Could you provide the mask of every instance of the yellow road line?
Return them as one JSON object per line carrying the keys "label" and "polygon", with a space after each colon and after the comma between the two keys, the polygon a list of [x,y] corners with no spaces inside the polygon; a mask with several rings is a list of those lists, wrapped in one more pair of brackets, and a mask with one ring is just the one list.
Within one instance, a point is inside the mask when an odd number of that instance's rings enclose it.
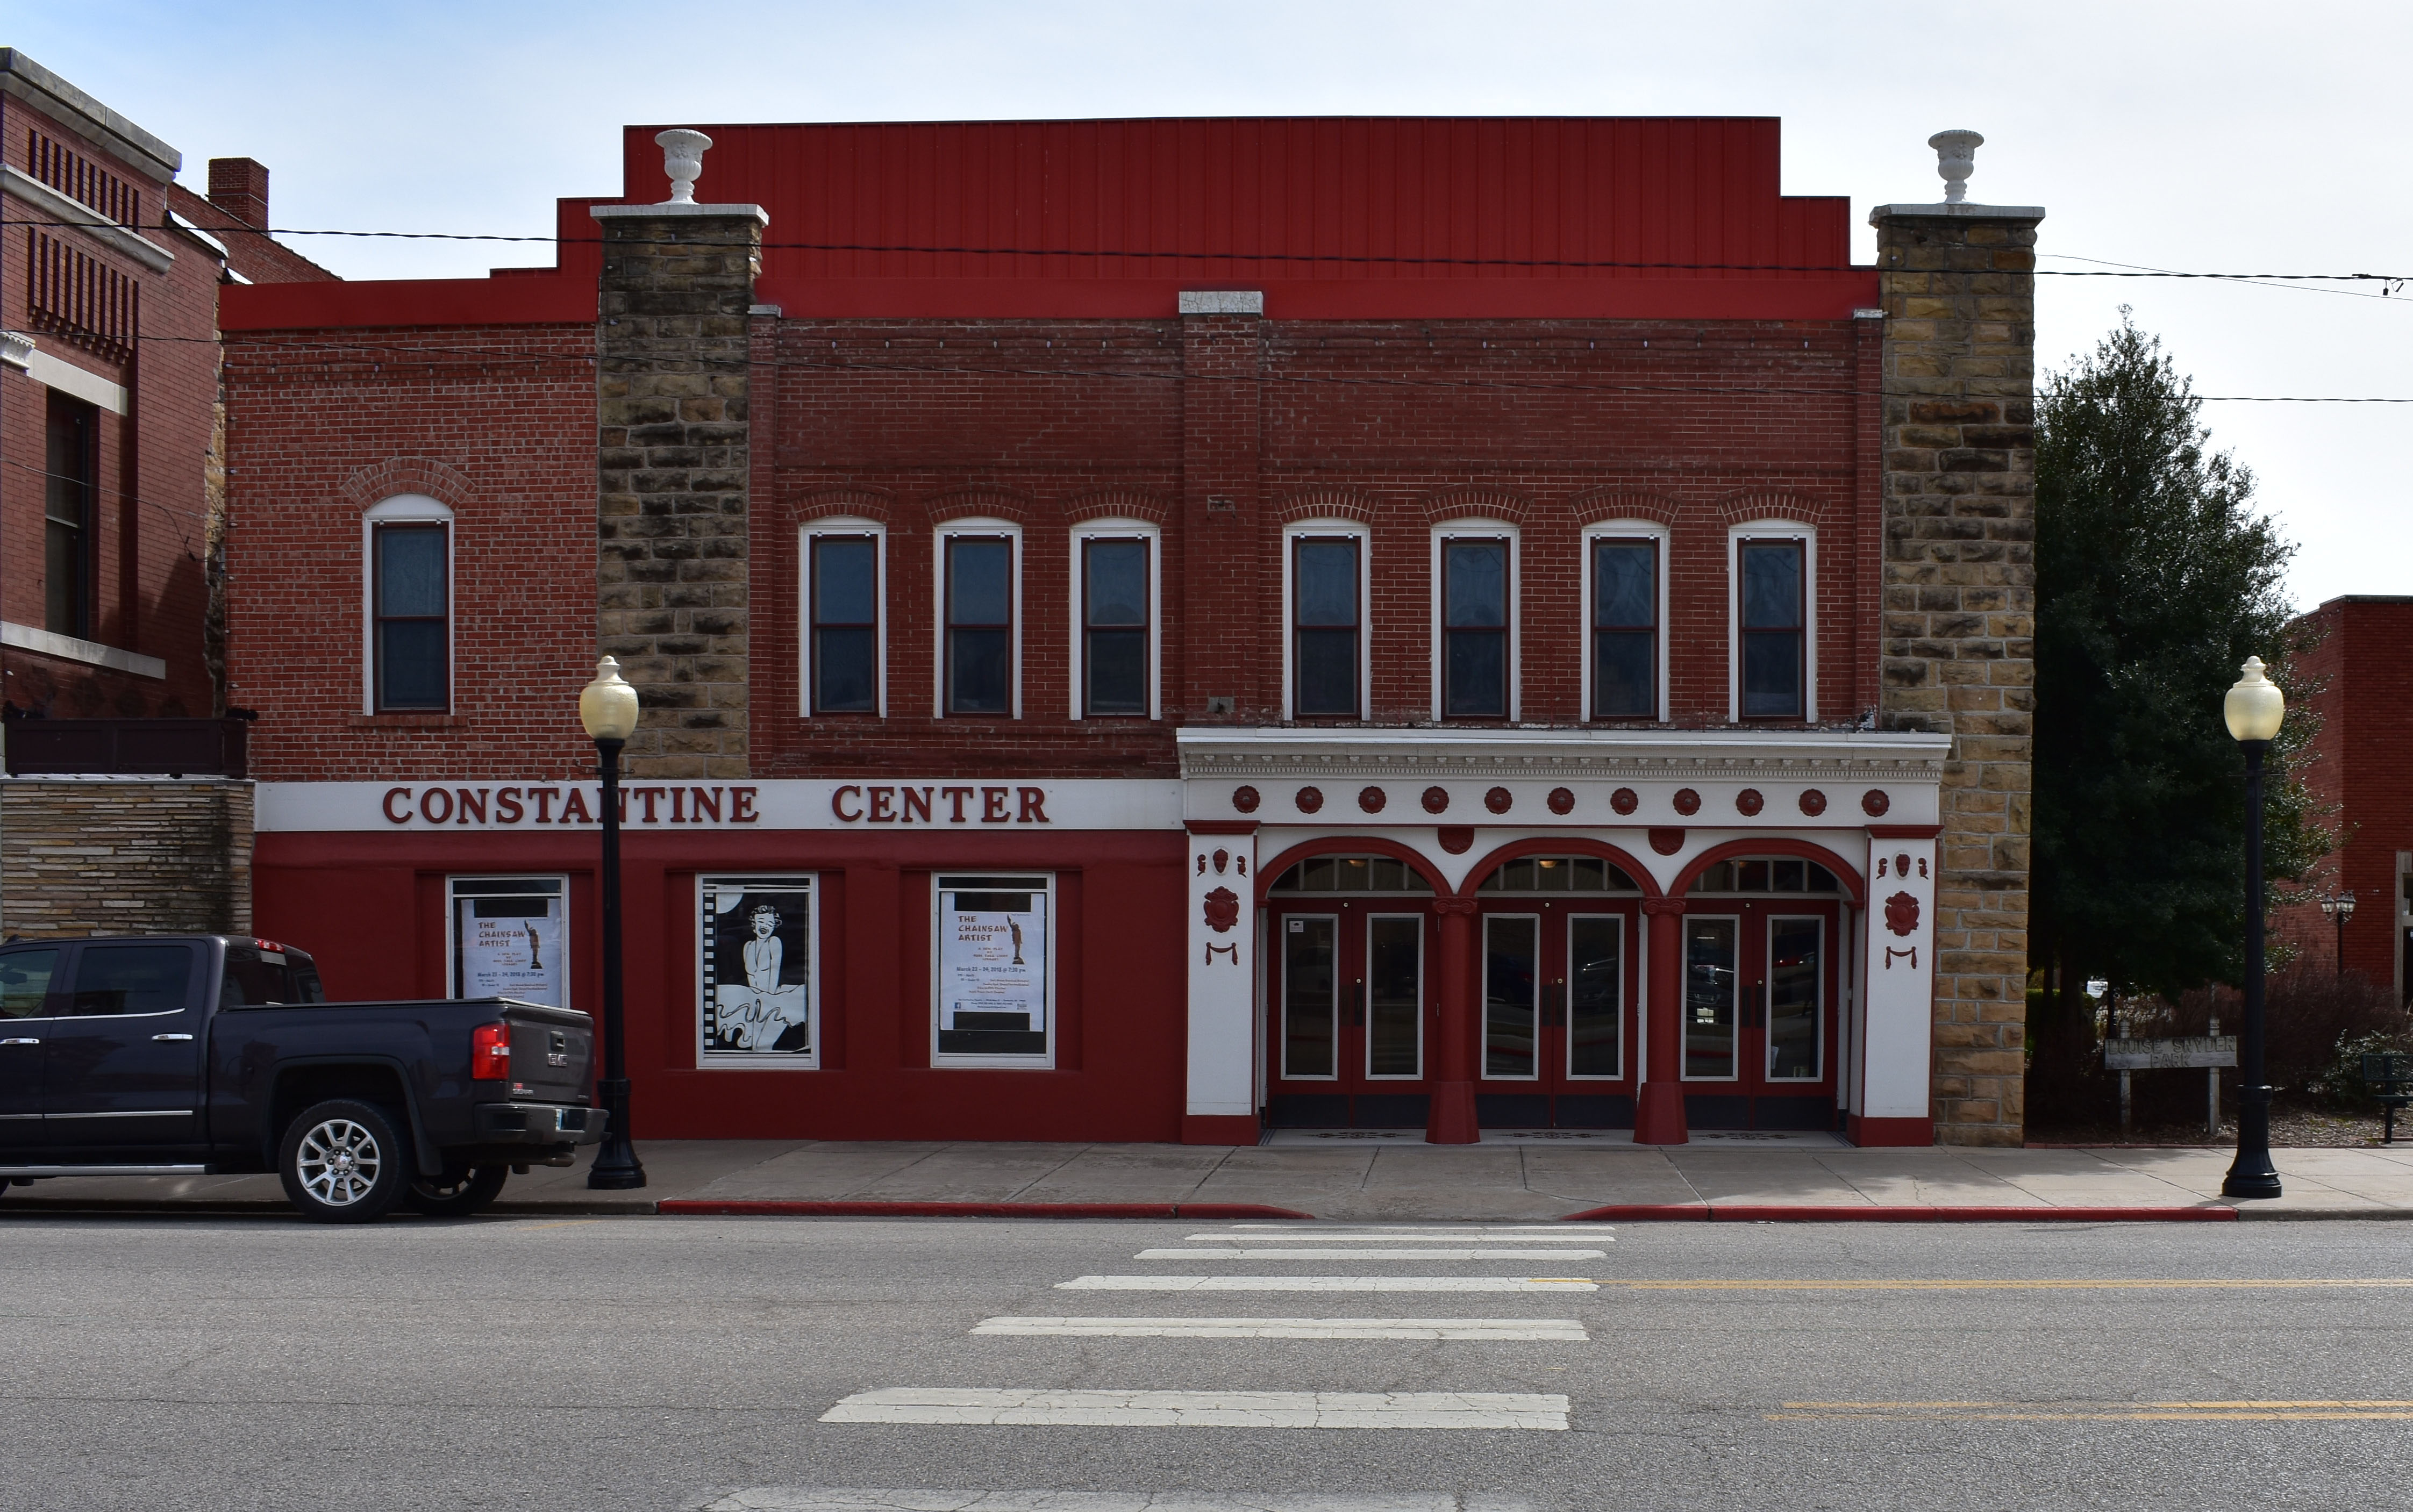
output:
{"label": "yellow road line", "polygon": [[2413,1420],[2413,1411],[2297,1411],[2276,1410],[2251,1412],[2186,1411],[2069,1412],[1953,1412],[1860,1414],[1807,1412],[1765,1414],[1765,1420],[1860,1421],[2110,1421],[2132,1422],[2172,1421],[2339,1421]]}
{"label": "yellow road line", "polygon": [[2413,1287],[2413,1278],[2238,1278],[2234,1279],[2161,1278],[2075,1279],[1858,1279],[1799,1280],[1745,1279],[1640,1280],[1588,1277],[1601,1287],[1630,1291],[1887,1291],[2153,1289],[2333,1289]]}
{"label": "yellow road line", "polygon": [[[2413,1409],[2413,1400],[2324,1400],[2155,1401],[2124,1403],[2080,1403],[2092,1407],[2116,1406],[2137,1410]],[[2045,1404],[1997,1401],[1872,1402],[1832,1402],[1789,1401],[1780,1404],[1788,1409],[1869,1412],[2028,1408]]]}

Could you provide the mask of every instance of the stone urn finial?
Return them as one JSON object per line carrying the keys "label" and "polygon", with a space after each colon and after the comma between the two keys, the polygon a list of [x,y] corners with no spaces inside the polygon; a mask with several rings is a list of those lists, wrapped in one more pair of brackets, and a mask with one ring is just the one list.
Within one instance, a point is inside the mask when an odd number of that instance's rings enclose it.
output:
{"label": "stone urn finial", "polygon": [[1973,172],[1975,151],[1985,139],[1978,132],[1963,129],[1952,129],[1940,132],[1930,138],[1928,143],[1938,154],[1937,172],[1946,182],[1946,202],[1960,203],[1966,199],[1966,182]]}
{"label": "stone urn finial", "polygon": [[712,146],[712,140],[705,133],[687,128],[673,128],[659,133],[654,139],[664,151],[664,169],[672,183],[669,203],[692,203],[694,199],[694,183],[701,173],[703,154]]}

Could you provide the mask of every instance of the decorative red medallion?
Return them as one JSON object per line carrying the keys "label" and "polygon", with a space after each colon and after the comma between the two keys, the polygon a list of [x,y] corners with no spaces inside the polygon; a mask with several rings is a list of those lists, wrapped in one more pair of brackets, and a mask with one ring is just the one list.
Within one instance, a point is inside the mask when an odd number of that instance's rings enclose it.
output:
{"label": "decorative red medallion", "polygon": [[1301,787],[1295,796],[1295,804],[1300,813],[1310,814],[1318,813],[1324,804],[1324,797],[1319,788],[1310,785]]}
{"label": "decorative red medallion", "polygon": [[1813,817],[1823,815],[1828,805],[1828,800],[1822,791],[1813,788],[1802,791],[1798,801],[1800,812],[1806,815]]}
{"label": "decorative red medallion", "polygon": [[1755,788],[1745,788],[1738,794],[1735,800],[1738,811],[1745,816],[1754,816],[1761,813],[1765,804],[1764,796]]}
{"label": "decorative red medallion", "polygon": [[1474,832],[1471,826],[1443,826],[1438,829],[1438,841],[1443,850],[1452,855],[1465,854],[1473,846]]}
{"label": "decorative red medallion", "polygon": [[1357,798],[1358,805],[1363,812],[1370,815],[1382,812],[1387,801],[1384,789],[1379,786],[1369,785],[1361,790]]}
{"label": "decorative red medallion", "polygon": [[1654,828],[1649,831],[1650,844],[1654,852],[1663,855],[1674,855],[1682,848],[1685,841],[1685,830],[1681,829],[1666,828]]}
{"label": "decorative red medallion", "polygon": [[1686,787],[1678,790],[1673,799],[1673,806],[1679,814],[1687,816],[1696,814],[1701,806],[1701,798],[1695,790]]}
{"label": "decorative red medallion", "polygon": [[1552,789],[1547,800],[1547,805],[1553,814],[1563,815],[1571,812],[1575,804],[1575,796],[1570,789],[1562,786]]}
{"label": "decorative red medallion", "polygon": [[1629,815],[1636,812],[1638,805],[1638,797],[1631,788],[1620,787],[1611,796],[1610,802],[1612,809],[1621,815]]}
{"label": "decorative red medallion", "polygon": [[1230,888],[1220,886],[1206,895],[1204,902],[1204,918],[1207,925],[1218,933],[1226,932],[1234,928],[1239,918],[1239,898]]}
{"label": "decorative red medallion", "polygon": [[1261,796],[1258,790],[1251,785],[1244,785],[1234,791],[1232,801],[1236,811],[1243,814],[1250,814],[1256,811],[1261,801]]}
{"label": "decorative red medallion", "polygon": [[1889,812],[1890,802],[1888,796],[1882,789],[1873,789],[1864,794],[1860,805],[1864,813],[1873,817],[1881,816]]}
{"label": "decorative red medallion", "polygon": [[1422,805],[1426,812],[1437,815],[1445,811],[1449,803],[1449,796],[1446,789],[1439,785],[1433,785],[1425,789],[1421,797]]}
{"label": "decorative red medallion", "polygon": [[1917,929],[1919,918],[1919,903],[1916,896],[1905,890],[1890,896],[1885,903],[1885,916],[1887,928],[1898,936],[1908,936]]}
{"label": "decorative red medallion", "polygon": [[1485,799],[1487,810],[1495,815],[1506,814],[1513,807],[1513,796],[1507,788],[1495,786],[1488,790]]}

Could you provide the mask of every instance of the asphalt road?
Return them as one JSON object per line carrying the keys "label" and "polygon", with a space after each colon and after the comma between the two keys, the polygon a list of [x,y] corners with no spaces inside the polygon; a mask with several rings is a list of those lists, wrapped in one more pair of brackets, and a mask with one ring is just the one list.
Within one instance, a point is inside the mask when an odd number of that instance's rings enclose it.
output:
{"label": "asphalt road", "polygon": [[[1653,1509],[2333,1508],[2373,1512],[2413,1500],[2413,1226],[2391,1223],[2146,1226],[1650,1226],[1511,1232],[1446,1225],[1380,1241],[1340,1226],[650,1218],[401,1220],[353,1230],[277,1219],[71,1217],[0,1214],[0,1506],[12,1508],[991,1507]],[[832,1487],[948,1491],[938,1497],[830,1496]],[[1267,1427],[1266,1421],[1464,1425]],[[1244,1252],[1137,1259],[1144,1249]],[[1493,1337],[1331,1337],[1362,1331]],[[1070,1500],[974,1493],[1097,1492]]]}

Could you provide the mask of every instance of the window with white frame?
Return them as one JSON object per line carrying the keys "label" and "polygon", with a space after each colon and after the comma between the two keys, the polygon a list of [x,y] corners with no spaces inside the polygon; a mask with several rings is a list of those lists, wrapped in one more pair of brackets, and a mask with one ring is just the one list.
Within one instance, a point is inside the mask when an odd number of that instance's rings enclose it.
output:
{"label": "window with white frame", "polygon": [[937,590],[940,626],[939,712],[941,716],[1020,717],[1018,671],[1020,633],[1018,615],[1021,543],[1019,528],[1002,521],[963,521],[950,523],[938,534]]}
{"label": "window with white frame", "polygon": [[698,877],[698,1067],[813,1069],[818,1066],[817,917],[813,875],[706,875]]}
{"label": "window with white frame", "polygon": [[1155,527],[1130,521],[1096,521],[1075,528],[1072,537],[1073,657],[1072,717],[1158,717],[1159,595],[1156,565],[1158,536]]}
{"label": "window with white frame", "polygon": [[1504,720],[1515,718],[1517,702],[1515,641],[1517,618],[1516,538],[1505,527],[1488,522],[1473,522],[1439,529],[1434,536],[1436,715],[1443,719]]}
{"label": "window with white frame", "polygon": [[1665,697],[1665,533],[1659,527],[1638,522],[1611,521],[1591,527],[1585,532],[1583,571],[1587,641],[1583,675],[1586,712],[1591,719],[1659,721],[1666,719]]}
{"label": "window with white frame", "polygon": [[373,506],[363,518],[364,712],[443,712],[452,706],[452,511],[437,501],[422,495],[402,495]]}
{"label": "window with white frame", "polygon": [[833,517],[809,523],[801,534],[802,658],[800,712],[807,717],[822,714],[885,714],[885,667],[882,605],[884,601],[885,530],[874,521]]}
{"label": "window with white frame", "polygon": [[559,1008],[570,1005],[569,961],[566,911],[568,877],[556,874],[526,876],[452,876],[447,878],[448,912],[447,956],[452,995],[461,998],[502,997]]}
{"label": "window with white frame", "polygon": [[1368,543],[1364,529],[1348,524],[1320,522],[1285,528],[1284,596],[1287,621],[1285,698],[1288,718],[1365,718],[1368,649],[1366,628]]}
{"label": "window with white frame", "polygon": [[1733,716],[1740,720],[1805,720],[1813,717],[1814,650],[1813,640],[1813,538],[1804,528],[1784,524],[1741,527],[1731,537]]}

